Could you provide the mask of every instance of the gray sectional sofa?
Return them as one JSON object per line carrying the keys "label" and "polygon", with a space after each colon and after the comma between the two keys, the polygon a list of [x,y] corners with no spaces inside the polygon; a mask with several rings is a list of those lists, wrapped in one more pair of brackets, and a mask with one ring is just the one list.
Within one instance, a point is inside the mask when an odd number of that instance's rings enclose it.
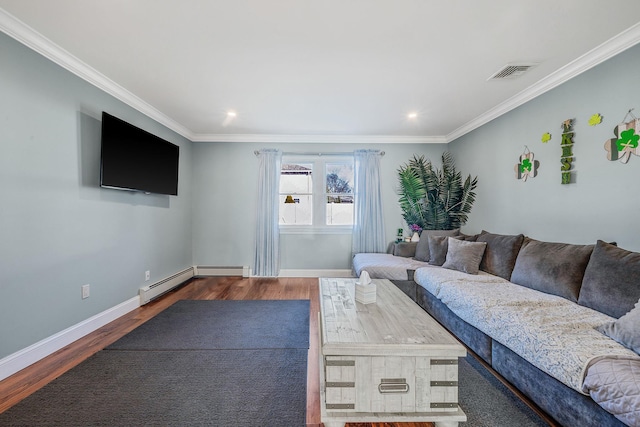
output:
{"label": "gray sectional sofa", "polygon": [[391,244],[387,254],[356,254],[353,260],[354,275],[358,276],[366,270],[372,278],[389,278],[418,304],[447,328],[496,371],[563,426],[640,426],[640,253],[627,251],[602,240],[589,246],[539,241],[522,235],[503,235],[485,232],[471,236],[451,231],[424,231],[418,243]]}

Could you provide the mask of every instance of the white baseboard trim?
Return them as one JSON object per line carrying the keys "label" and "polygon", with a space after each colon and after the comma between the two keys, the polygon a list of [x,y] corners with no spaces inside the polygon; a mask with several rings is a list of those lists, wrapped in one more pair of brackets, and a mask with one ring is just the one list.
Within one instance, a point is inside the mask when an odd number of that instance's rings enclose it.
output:
{"label": "white baseboard trim", "polygon": [[223,266],[194,266],[194,275],[198,277],[221,276],[235,276],[250,277],[250,268],[247,266],[231,266],[227,267]]}
{"label": "white baseboard trim", "polygon": [[316,270],[294,269],[282,269],[280,272],[279,277],[346,277],[353,277],[352,270],[348,269],[322,269]]}
{"label": "white baseboard trim", "polygon": [[0,381],[10,376],[57,351],[66,346],[116,319],[139,307],[139,297],[136,296],[116,306],[106,310],[81,322],[10,355],[0,359]]}
{"label": "white baseboard trim", "polygon": [[[140,307],[140,299],[138,295],[134,297],[68,328],[1,359],[0,360],[0,381],[37,362],[90,333],[128,313]],[[295,269],[283,269],[278,277],[353,277],[351,269],[321,269],[317,270]],[[231,267],[198,267],[194,268],[197,276],[218,275],[241,275],[245,277],[251,277],[251,270],[247,266],[237,268]]]}

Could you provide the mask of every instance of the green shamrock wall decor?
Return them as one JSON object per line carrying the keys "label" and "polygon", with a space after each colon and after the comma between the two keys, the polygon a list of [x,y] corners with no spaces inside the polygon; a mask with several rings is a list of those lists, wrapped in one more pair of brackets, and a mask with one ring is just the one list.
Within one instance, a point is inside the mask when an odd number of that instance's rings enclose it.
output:
{"label": "green shamrock wall decor", "polygon": [[[619,161],[626,164],[629,161],[631,154],[640,156],[640,119],[637,118],[629,111],[623,120],[624,121],[615,127],[613,132],[616,137],[610,139],[605,142],[604,147],[607,152],[607,159],[611,161]],[[633,117],[630,121],[625,122],[629,116]]]}
{"label": "green shamrock wall decor", "polygon": [[590,126],[595,126],[602,123],[602,121],[603,117],[598,113],[592,115],[589,120],[588,123]]}
{"label": "green shamrock wall decor", "polygon": [[534,153],[530,152],[528,148],[525,145],[525,150],[523,154],[519,157],[519,163],[515,164],[514,170],[516,173],[516,178],[526,182],[528,177],[535,177],[540,163],[536,160],[534,160]]}
{"label": "green shamrock wall decor", "polygon": [[635,134],[635,128],[631,128],[621,132],[620,138],[616,142],[619,151],[632,150],[638,147],[638,142],[640,139],[640,135]]}

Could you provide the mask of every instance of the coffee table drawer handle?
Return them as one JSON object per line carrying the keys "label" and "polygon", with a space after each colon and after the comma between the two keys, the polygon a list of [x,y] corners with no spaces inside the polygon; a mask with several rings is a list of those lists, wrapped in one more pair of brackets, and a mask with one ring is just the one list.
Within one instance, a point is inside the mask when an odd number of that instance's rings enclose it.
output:
{"label": "coffee table drawer handle", "polygon": [[325,366],[355,366],[355,360],[326,360]]}
{"label": "coffee table drawer handle", "polygon": [[390,378],[386,379],[382,378],[377,390],[382,394],[393,393],[407,393],[409,390],[409,386],[406,382],[406,378]]}
{"label": "coffee table drawer handle", "polygon": [[458,381],[431,381],[430,384],[433,387],[457,387],[458,385]]}
{"label": "coffee table drawer handle", "polygon": [[431,359],[430,365],[456,365],[458,364],[458,360],[456,359]]}
{"label": "coffee table drawer handle", "polygon": [[355,409],[355,404],[333,404],[327,403],[326,406],[327,409]]}
{"label": "coffee table drawer handle", "polygon": [[457,408],[459,404],[455,403],[447,403],[441,402],[443,403],[432,403],[430,404],[430,408],[434,409],[453,408]]}
{"label": "coffee table drawer handle", "polygon": [[351,388],[355,388],[355,382],[326,382],[326,387],[340,387]]}

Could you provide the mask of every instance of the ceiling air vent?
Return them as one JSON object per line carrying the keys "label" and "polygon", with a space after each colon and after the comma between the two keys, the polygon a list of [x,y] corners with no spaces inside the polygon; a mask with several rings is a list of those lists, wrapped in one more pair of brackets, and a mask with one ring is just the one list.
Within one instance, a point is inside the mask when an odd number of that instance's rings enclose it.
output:
{"label": "ceiling air vent", "polygon": [[536,63],[521,63],[517,64],[508,64],[506,65],[488,79],[486,80],[492,80],[511,79],[516,78],[520,76],[529,70],[537,65]]}

